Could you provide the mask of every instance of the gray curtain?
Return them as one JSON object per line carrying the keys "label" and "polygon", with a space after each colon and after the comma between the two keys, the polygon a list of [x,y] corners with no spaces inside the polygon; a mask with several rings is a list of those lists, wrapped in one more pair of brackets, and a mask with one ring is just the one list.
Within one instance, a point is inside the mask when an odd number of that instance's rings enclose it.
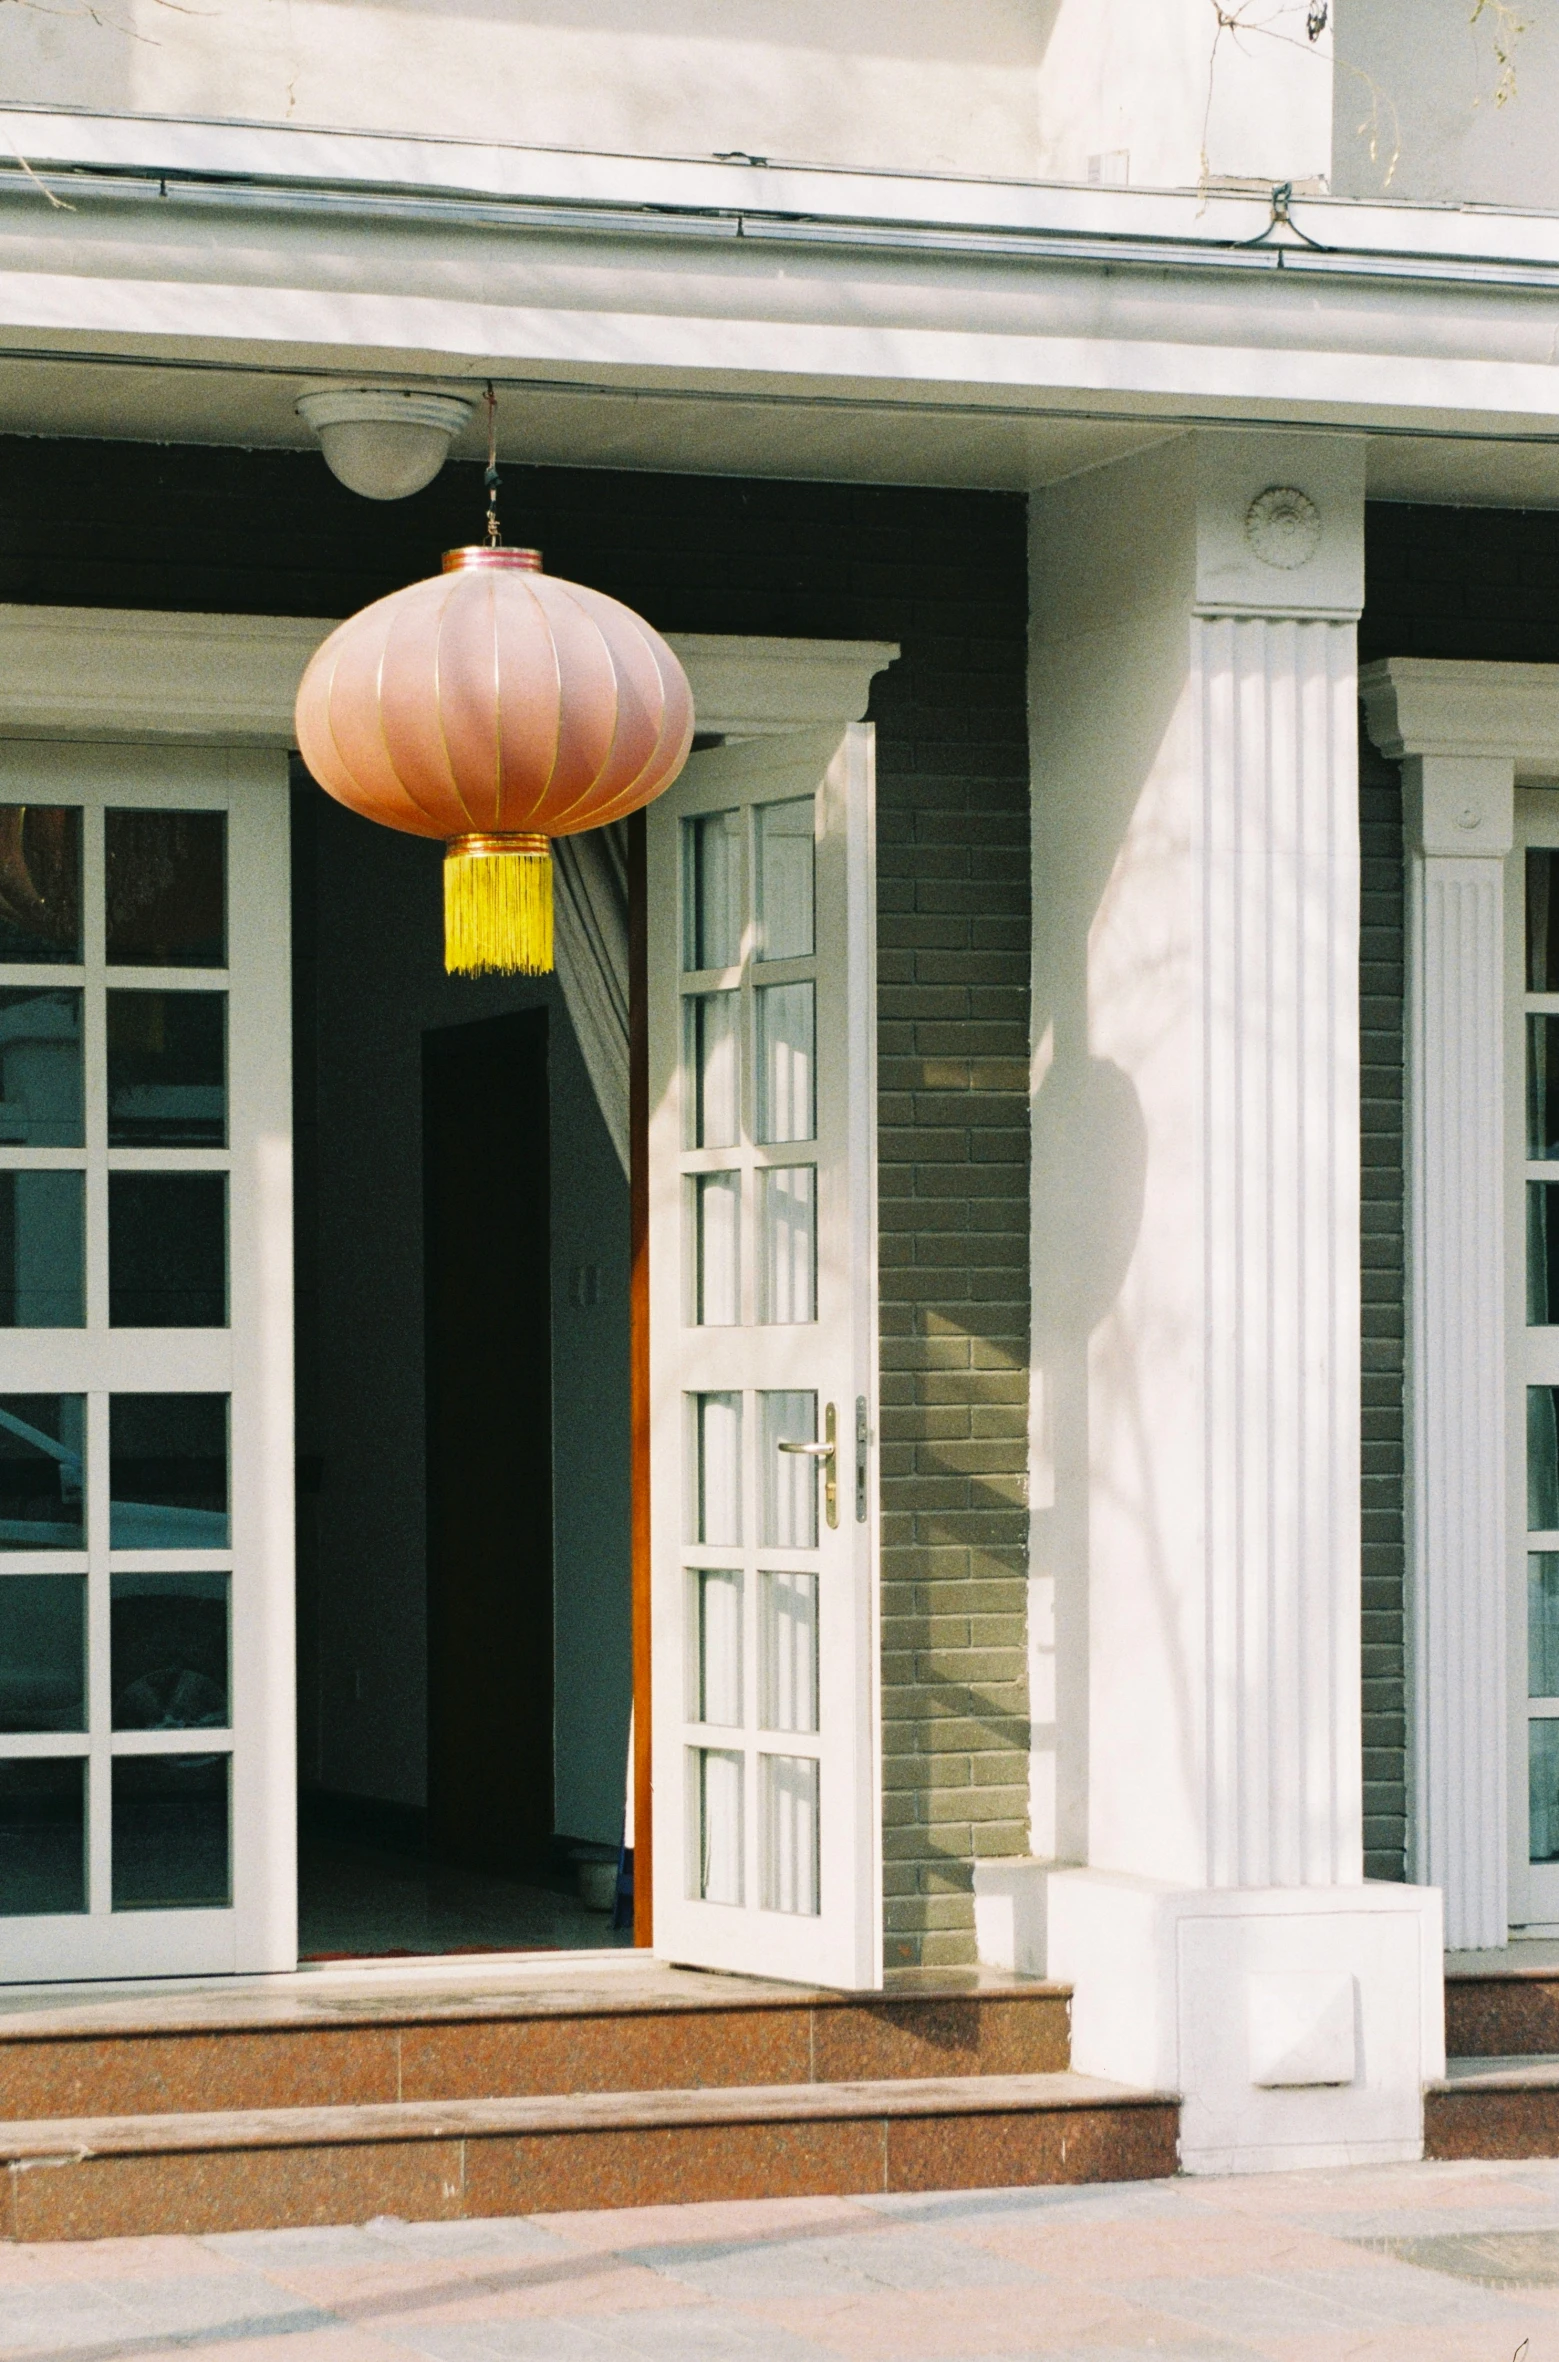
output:
{"label": "gray curtain", "polygon": [[625,821],[553,841],[555,962],[559,982],[602,1114],[625,1175],[629,1172],[629,1005],[627,835]]}

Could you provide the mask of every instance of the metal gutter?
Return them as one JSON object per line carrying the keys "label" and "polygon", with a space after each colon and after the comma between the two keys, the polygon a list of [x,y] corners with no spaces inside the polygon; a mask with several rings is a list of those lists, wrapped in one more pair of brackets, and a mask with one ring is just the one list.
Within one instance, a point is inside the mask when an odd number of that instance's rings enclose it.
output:
{"label": "metal gutter", "polygon": [[0,165],[0,195],[25,196],[36,206],[46,194],[67,210],[92,200],[291,212],[329,219],[570,236],[760,243],[823,251],[1151,272],[1225,272],[1349,281],[1559,294],[1559,260],[1544,262],[1323,244],[1265,233],[1246,241],[991,226],[969,227],[858,216],[828,216],[751,207],[579,201],[424,190],[412,194],[392,184],[204,171],[46,165]]}

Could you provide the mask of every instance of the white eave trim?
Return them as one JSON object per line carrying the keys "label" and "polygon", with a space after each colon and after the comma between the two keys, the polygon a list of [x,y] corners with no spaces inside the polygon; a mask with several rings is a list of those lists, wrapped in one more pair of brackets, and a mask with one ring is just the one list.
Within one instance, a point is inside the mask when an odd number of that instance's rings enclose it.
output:
{"label": "white eave trim", "polygon": [[[293,706],[303,670],[336,619],[0,605],[0,737],[122,742],[169,740],[288,749],[296,745]],[[891,643],[707,635],[667,635],[690,677],[699,730],[726,735],[756,734],[858,720],[865,714],[872,679],[900,653]]]}
{"label": "white eave trim", "polygon": [[1358,680],[1370,737],[1383,755],[1396,760],[1417,756],[1452,756],[1514,760],[1516,781],[1529,784],[1559,779],[1559,665],[1403,658],[1392,658],[1363,667]]}

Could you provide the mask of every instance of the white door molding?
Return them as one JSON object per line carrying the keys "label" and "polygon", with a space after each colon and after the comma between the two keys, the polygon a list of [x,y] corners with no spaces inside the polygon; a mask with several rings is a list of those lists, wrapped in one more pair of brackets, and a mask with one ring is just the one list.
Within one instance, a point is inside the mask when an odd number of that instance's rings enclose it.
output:
{"label": "white door molding", "polygon": [[1381,752],[1403,765],[1407,878],[1407,1224],[1406,1512],[1412,1758],[1411,1847],[1413,1876],[1444,1888],[1448,1947],[1502,1946],[1509,1928],[1510,1547],[1507,1206],[1505,870],[1513,843],[1515,780],[1559,780],[1559,667],[1397,659],[1367,667],[1359,678],[1369,732]]}
{"label": "white door molding", "polygon": [[[293,707],[302,671],[337,619],[0,605],[0,737],[109,741],[184,739],[206,743],[289,749],[294,745]],[[671,635],[670,640],[690,679],[700,731],[740,737],[859,720],[865,713],[872,678],[899,655],[896,644],[755,636]]]}

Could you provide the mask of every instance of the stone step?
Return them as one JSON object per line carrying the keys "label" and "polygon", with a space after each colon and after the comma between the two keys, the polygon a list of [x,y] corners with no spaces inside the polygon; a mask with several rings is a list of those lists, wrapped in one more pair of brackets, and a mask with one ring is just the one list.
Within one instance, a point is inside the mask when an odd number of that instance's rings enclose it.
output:
{"label": "stone step", "polygon": [[1559,2052],[1559,1968],[1535,1969],[1505,1964],[1477,1971],[1448,1969],[1445,1986],[1447,2052],[1457,2058],[1536,2056]]}
{"label": "stone step", "polygon": [[1049,2073],[1069,2066],[1069,1993],[1066,1987],[981,1973],[924,1972],[866,1997],[690,1971],[628,1960],[597,1975],[570,1968],[396,1983],[372,1976],[296,1977],[267,1990],[256,1984],[56,2006],[35,1994],[26,2008],[0,2000],[0,2120],[521,2097],[541,2094]]}
{"label": "stone step", "polygon": [[1425,2156],[1438,2159],[1559,2158],[1559,2054],[1543,2055],[1448,2057],[1446,2079],[1425,2089]]}
{"label": "stone step", "polygon": [[701,2200],[1000,2187],[1161,2177],[1177,2170],[1178,2101],[1069,2073],[954,2076],[476,2100],[57,2119],[0,2125],[0,2164],[6,2169],[0,2237],[38,2241],[348,2223],[381,2215],[438,2220]]}

